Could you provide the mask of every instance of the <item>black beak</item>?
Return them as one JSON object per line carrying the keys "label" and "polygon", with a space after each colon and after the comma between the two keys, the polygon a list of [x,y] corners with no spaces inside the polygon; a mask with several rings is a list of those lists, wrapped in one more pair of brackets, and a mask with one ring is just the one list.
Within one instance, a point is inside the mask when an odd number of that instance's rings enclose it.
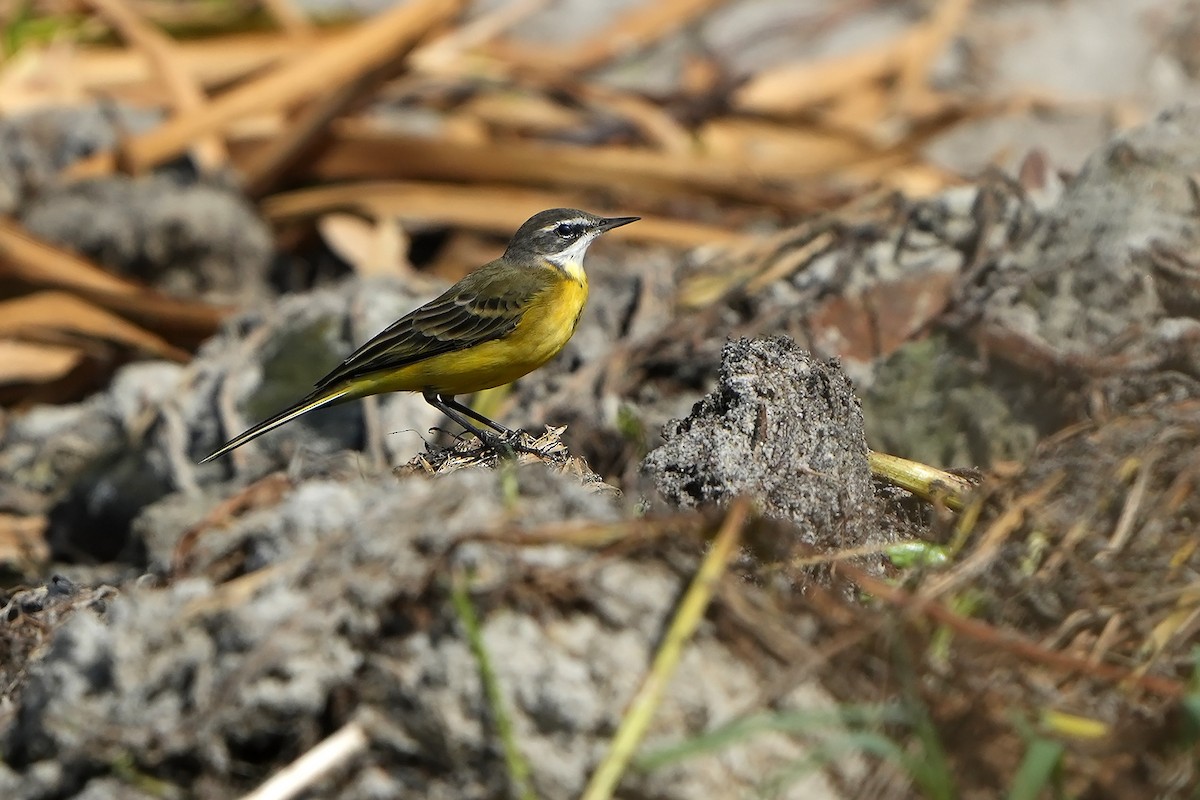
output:
{"label": "black beak", "polygon": [[612,218],[605,218],[601,220],[598,227],[601,232],[605,232],[612,229],[632,223],[641,219],[640,217],[616,217]]}

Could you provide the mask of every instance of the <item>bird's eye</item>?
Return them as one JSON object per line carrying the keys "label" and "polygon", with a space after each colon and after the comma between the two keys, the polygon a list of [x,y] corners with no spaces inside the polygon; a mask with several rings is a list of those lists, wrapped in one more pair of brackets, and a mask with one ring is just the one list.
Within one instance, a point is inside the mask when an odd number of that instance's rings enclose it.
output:
{"label": "bird's eye", "polygon": [[564,239],[572,238],[578,234],[578,226],[570,223],[559,223],[554,229],[554,233]]}

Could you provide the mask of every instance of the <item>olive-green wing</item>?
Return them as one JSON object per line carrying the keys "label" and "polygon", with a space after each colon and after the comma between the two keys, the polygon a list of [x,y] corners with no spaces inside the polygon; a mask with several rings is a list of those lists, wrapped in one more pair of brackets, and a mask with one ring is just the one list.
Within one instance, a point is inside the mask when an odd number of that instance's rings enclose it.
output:
{"label": "olive-green wing", "polygon": [[464,349],[505,336],[516,328],[534,296],[548,288],[556,276],[550,269],[514,267],[498,260],[476,270],[438,297],[401,318],[368,342],[317,383],[318,390],[351,378],[405,366],[435,356]]}

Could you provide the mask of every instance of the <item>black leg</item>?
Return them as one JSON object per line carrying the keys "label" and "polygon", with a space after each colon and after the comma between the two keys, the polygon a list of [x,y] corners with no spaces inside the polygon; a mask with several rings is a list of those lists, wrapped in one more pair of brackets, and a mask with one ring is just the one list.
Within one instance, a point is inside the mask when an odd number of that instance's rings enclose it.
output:
{"label": "black leg", "polygon": [[507,436],[515,436],[514,431],[492,420],[476,411],[468,406],[458,402],[453,396],[443,395],[439,395],[439,398],[444,405],[470,417],[475,420],[486,425],[496,431]]}
{"label": "black leg", "polygon": [[[509,449],[510,445],[503,439],[517,439],[517,433],[484,416],[474,409],[460,403],[453,397],[425,391],[425,401],[477,436],[481,442],[495,450],[498,445]],[[488,433],[483,431],[470,420],[480,421],[497,433]]]}
{"label": "black leg", "polygon": [[[473,433],[488,447],[500,454],[512,457],[514,452],[538,453],[537,449],[529,449],[520,443],[520,433],[507,428],[489,419],[485,416],[456,401],[453,396],[428,392],[422,394],[428,403],[467,430]],[[486,432],[472,423],[470,419],[478,421],[493,429],[496,433]]]}
{"label": "black leg", "polygon": [[424,399],[432,406],[440,411],[448,417],[476,435],[482,442],[491,443],[495,438],[492,434],[486,433],[445,402],[442,397],[432,393],[424,393]]}

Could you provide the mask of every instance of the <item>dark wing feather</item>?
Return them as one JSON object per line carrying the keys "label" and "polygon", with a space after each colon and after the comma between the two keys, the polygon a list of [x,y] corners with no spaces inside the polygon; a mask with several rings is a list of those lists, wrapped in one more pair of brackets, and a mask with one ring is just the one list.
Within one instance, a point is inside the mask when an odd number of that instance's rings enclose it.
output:
{"label": "dark wing feather", "polygon": [[399,368],[435,356],[464,349],[505,336],[514,330],[528,307],[530,299],[549,287],[556,276],[552,270],[539,268],[515,268],[498,259],[471,273],[437,298],[407,314],[362,346],[335,369],[316,384],[318,390],[355,377]]}

